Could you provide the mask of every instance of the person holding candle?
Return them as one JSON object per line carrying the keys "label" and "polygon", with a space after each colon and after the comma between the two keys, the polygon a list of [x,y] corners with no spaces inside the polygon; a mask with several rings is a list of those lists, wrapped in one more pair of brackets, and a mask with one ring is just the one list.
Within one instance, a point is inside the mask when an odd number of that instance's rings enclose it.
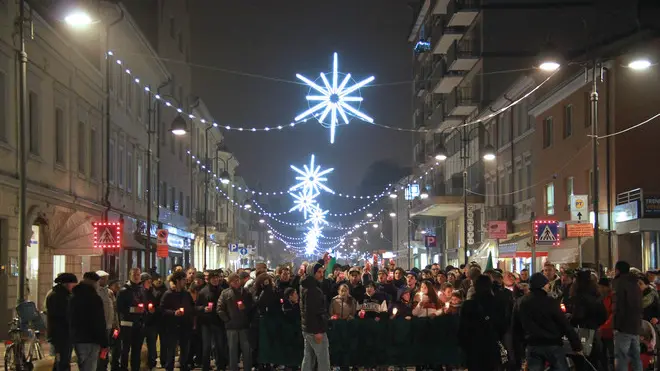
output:
{"label": "person holding candle", "polygon": [[153,277],[148,273],[141,273],[141,279],[145,303],[145,326],[144,331],[146,340],[148,357],[148,364],[150,369],[156,367],[157,352],[158,324],[159,319],[156,312],[156,299],[152,289],[153,289]]}
{"label": "person holding candle", "polygon": [[211,349],[214,349],[215,361],[216,368],[220,370],[226,368],[227,364],[227,347],[225,330],[224,325],[216,313],[216,306],[222,290],[220,286],[220,275],[218,271],[212,270],[208,272],[208,284],[199,292],[196,302],[196,310],[198,318],[198,324],[201,328],[202,342],[202,370],[206,371],[210,370]]}
{"label": "person holding candle", "polygon": [[140,363],[141,350],[144,340],[145,300],[143,287],[141,284],[141,272],[140,268],[132,268],[129,273],[129,280],[122,288],[119,292],[117,298],[117,310],[119,314],[121,330],[120,328],[119,339],[121,343],[121,354],[119,367],[121,371],[126,371],[129,367],[129,353],[130,355],[130,365],[131,371],[140,371]]}
{"label": "person holding candle", "polygon": [[414,308],[412,312],[415,317],[434,317],[441,313],[441,303],[438,298],[432,280],[423,280],[420,285],[419,298],[419,302]]}
{"label": "person holding candle", "polygon": [[165,327],[165,337],[164,342],[166,350],[165,370],[169,371],[173,371],[175,363],[175,356],[178,344],[180,350],[179,360],[181,371],[188,371],[189,359],[189,343],[192,331],[193,321],[195,308],[192,297],[186,289],[186,275],[182,272],[175,272],[170,276],[171,288],[163,295],[160,305],[161,310]]}
{"label": "person holding candle", "polygon": [[331,319],[336,320],[348,320],[353,319],[357,311],[357,302],[350,294],[349,288],[347,284],[341,284],[338,291],[338,295],[333,298],[330,305],[330,315]]}
{"label": "person holding candle", "polygon": [[240,278],[237,274],[231,274],[228,278],[229,288],[222,291],[218,300],[216,308],[217,314],[223,322],[226,330],[229,358],[228,370],[234,371],[238,371],[239,357],[239,350],[243,357],[243,366],[246,371],[252,369],[252,352],[249,341],[249,331],[252,314],[254,307],[252,296],[244,287]]}
{"label": "person holding candle", "polygon": [[400,318],[405,319],[411,319],[413,314],[412,313],[413,308],[412,295],[412,290],[408,288],[404,287],[398,293],[396,300],[391,303],[389,311],[391,315],[389,316],[394,319]]}
{"label": "person holding candle", "polygon": [[71,297],[69,301],[68,313],[70,317],[70,337],[76,353],[78,367],[80,371],[96,371],[98,359],[100,354],[104,353],[107,359],[108,337],[105,320],[103,301],[99,296],[97,291],[99,276],[94,272],[86,272],[81,283],[73,288]]}
{"label": "person holding candle", "polygon": [[[105,320],[107,337],[111,341],[113,330],[118,328],[118,321],[115,309],[114,311],[113,296],[114,296],[108,287],[109,274],[104,271],[100,270],[95,273],[100,277],[97,286],[97,293],[103,302]],[[97,368],[99,371],[103,370],[107,370],[109,357],[105,357],[104,359],[99,358],[97,364]]]}

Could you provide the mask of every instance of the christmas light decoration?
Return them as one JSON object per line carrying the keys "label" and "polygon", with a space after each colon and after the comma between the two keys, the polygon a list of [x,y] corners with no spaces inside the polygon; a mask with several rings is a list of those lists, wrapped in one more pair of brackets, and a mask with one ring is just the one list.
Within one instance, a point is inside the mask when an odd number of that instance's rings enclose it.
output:
{"label": "christmas light decoration", "polygon": [[325,176],[335,170],[332,168],[321,170],[321,166],[315,166],[314,162],[315,158],[312,153],[309,166],[304,165],[302,170],[293,165],[290,165],[291,169],[300,175],[294,179],[301,181],[289,189],[289,191],[294,191],[300,189],[304,191],[312,191],[319,194],[321,190],[334,194],[334,191],[327,187],[324,183],[328,180]]}
{"label": "christmas light decoration", "polygon": [[[306,98],[309,103],[310,108],[298,115],[294,120],[298,121],[314,117],[325,127],[330,127],[330,143],[334,143],[335,133],[336,127],[339,123],[339,115],[345,124],[349,124],[349,116],[356,117],[363,121],[370,123],[375,122],[372,118],[359,111],[359,104],[363,99],[359,94],[358,90],[376,79],[372,76],[367,78],[357,83],[352,79],[350,74],[346,74],[338,72],[338,55],[334,52],[333,59],[332,82],[327,79],[326,74],[321,73],[319,78],[322,82],[323,86],[297,73],[296,77],[301,80],[311,88]],[[358,103],[358,108],[355,108],[348,103]],[[354,92],[358,92],[358,96],[350,96]],[[315,91],[322,95],[311,95]],[[354,83],[347,87],[349,81]],[[339,83],[340,76],[342,79],[341,83]]]}
{"label": "christmas light decoration", "polygon": [[297,193],[293,193],[292,196],[294,199],[294,206],[288,211],[292,211],[296,210],[302,212],[305,219],[307,219],[308,213],[316,206],[316,202],[315,198],[319,195],[311,190],[303,190]]}
{"label": "christmas light decoration", "polygon": [[311,223],[315,225],[327,225],[328,223],[325,218],[328,213],[327,209],[325,211],[321,209],[321,208],[317,206],[311,211],[310,216],[305,222],[306,223]]}

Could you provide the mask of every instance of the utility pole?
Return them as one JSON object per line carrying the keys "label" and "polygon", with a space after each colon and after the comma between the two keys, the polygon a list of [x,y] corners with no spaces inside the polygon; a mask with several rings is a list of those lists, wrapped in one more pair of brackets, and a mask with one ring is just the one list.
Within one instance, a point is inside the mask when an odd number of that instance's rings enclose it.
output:
{"label": "utility pole", "polygon": [[599,181],[598,152],[598,100],[597,81],[601,75],[596,71],[600,69],[597,59],[593,61],[592,82],[592,91],[590,95],[592,138],[592,178],[592,202],[594,214],[594,258],[598,274],[600,274],[599,253]]}
{"label": "utility pole", "polygon": [[27,255],[27,237],[26,229],[27,215],[26,197],[27,199],[26,158],[26,134],[28,101],[27,90],[27,65],[28,59],[25,44],[25,0],[19,0],[19,18],[17,22],[19,41],[19,50],[17,54],[19,62],[18,107],[19,105],[18,142],[17,146],[18,158],[18,176],[19,180],[18,199],[18,234],[17,238],[18,246],[18,282],[17,305],[25,301],[25,295]]}

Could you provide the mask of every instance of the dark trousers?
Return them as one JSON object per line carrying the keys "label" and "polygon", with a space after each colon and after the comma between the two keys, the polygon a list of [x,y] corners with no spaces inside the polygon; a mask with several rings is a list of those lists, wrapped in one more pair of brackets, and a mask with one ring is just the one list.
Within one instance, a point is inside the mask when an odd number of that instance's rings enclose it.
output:
{"label": "dark trousers", "polygon": [[190,335],[188,353],[188,365],[193,366],[197,363],[197,364],[201,363],[202,353],[202,342],[200,326],[199,325],[194,329]]}
{"label": "dark trousers", "polygon": [[121,346],[120,371],[128,371],[129,354],[130,352],[130,367],[131,371],[140,371],[141,348],[144,341],[144,331],[142,325],[134,325],[131,327],[126,326],[121,328],[120,334]]}
{"label": "dark trousers", "polygon": [[[107,371],[108,366],[110,357],[108,354],[105,358],[106,359],[99,358],[97,361],[97,365],[96,370],[99,371]],[[109,339],[109,344],[113,344],[112,334],[113,330],[111,329],[106,331],[107,338]]]}
{"label": "dark trousers", "polygon": [[59,342],[56,344],[51,342],[51,353],[55,355],[55,361],[53,364],[53,371],[70,371],[71,367],[72,344],[64,342]]}
{"label": "dark trousers", "polygon": [[244,329],[242,330],[227,330],[227,335],[229,358],[229,365],[228,369],[231,371],[238,371],[239,359],[241,353],[243,356],[243,362],[244,370],[250,370],[252,366],[252,352],[249,341],[249,329]]}
{"label": "dark trousers", "polygon": [[215,325],[204,325],[201,327],[202,335],[202,370],[206,371],[210,370],[210,364],[212,349],[214,350],[216,369],[221,370],[226,369],[228,362],[228,351],[227,347],[226,334],[223,326]]}
{"label": "dark trousers", "polygon": [[160,358],[160,367],[163,368],[165,367],[165,363],[167,358],[167,347],[165,342],[166,336],[166,326],[161,324],[158,327],[158,333],[160,345],[159,360]]}
{"label": "dark trousers", "polygon": [[150,369],[156,367],[156,360],[158,355],[157,352],[157,341],[159,333],[158,329],[160,329],[155,325],[150,325],[145,327],[145,335],[148,353],[148,366]]}
{"label": "dark trousers", "polygon": [[555,371],[569,371],[568,364],[566,358],[566,353],[562,346],[527,346],[526,353],[526,357],[529,371],[544,371],[547,362],[550,366],[550,370]]}
{"label": "dark trousers", "polygon": [[121,355],[121,343],[120,339],[116,339],[112,338],[110,342],[110,363],[111,371],[119,371]]}
{"label": "dark trousers", "polygon": [[176,327],[167,329],[167,332],[165,333],[164,342],[166,350],[165,354],[166,356],[164,367],[166,371],[174,371],[176,349],[178,344],[180,351],[179,355],[180,371],[188,371],[189,359],[189,352],[191,336],[191,331],[180,327]]}
{"label": "dark trousers", "polygon": [[614,343],[613,338],[602,338],[603,347],[602,358],[601,364],[603,365],[605,371],[612,371],[614,368]]}

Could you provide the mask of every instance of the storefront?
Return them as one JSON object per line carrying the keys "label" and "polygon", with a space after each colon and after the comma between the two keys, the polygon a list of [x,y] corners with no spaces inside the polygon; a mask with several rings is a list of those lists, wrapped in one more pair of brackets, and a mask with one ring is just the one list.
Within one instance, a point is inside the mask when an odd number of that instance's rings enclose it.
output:
{"label": "storefront", "polygon": [[[523,234],[525,235],[516,236],[500,243],[497,247],[497,267],[505,271],[520,272],[523,268],[531,271],[532,259],[532,250],[530,242],[531,234]],[[535,257],[535,267],[536,271],[541,271],[542,266],[548,258],[549,251],[547,246],[536,246]]]}
{"label": "storefront", "polygon": [[[194,234],[176,227],[168,225],[159,226],[152,223],[150,233],[152,248],[152,259],[154,259],[156,270],[162,274],[169,274],[173,268],[178,265],[185,267],[190,266],[191,250],[191,245],[195,238]],[[156,237],[159,229],[164,229],[168,231],[168,256],[159,258],[153,252],[156,248]],[[146,229],[146,221],[139,221],[138,224],[142,241],[146,237],[145,233]]]}

